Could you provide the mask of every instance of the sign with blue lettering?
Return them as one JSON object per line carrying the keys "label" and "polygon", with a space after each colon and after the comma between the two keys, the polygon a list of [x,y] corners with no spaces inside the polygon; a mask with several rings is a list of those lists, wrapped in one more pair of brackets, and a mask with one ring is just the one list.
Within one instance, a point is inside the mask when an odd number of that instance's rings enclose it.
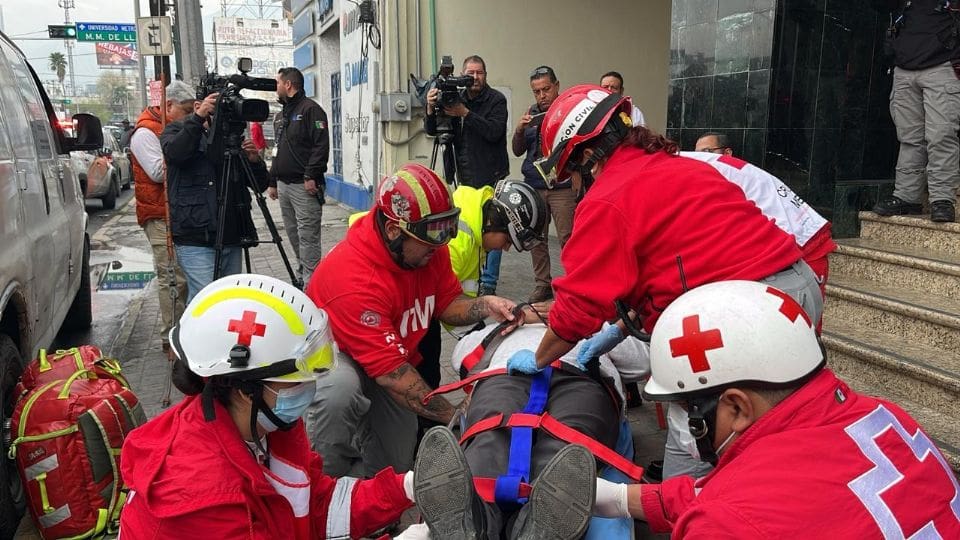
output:
{"label": "sign with blue lettering", "polygon": [[300,42],[304,39],[311,36],[314,32],[314,12],[312,9],[308,9],[295,19],[292,26],[292,38],[294,45]]}
{"label": "sign with blue lettering", "polygon": [[301,70],[303,70],[315,64],[315,46],[313,42],[308,42],[294,50],[293,55],[293,62],[295,67]]}

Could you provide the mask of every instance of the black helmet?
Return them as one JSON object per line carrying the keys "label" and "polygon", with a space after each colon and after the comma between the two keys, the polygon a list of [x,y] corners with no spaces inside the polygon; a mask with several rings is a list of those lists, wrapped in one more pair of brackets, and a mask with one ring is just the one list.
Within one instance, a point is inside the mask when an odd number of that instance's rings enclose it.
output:
{"label": "black helmet", "polygon": [[496,185],[494,198],[489,201],[490,216],[485,218],[484,232],[496,231],[509,233],[513,245],[520,252],[530,250],[538,242],[543,240],[543,234],[547,220],[547,209],[543,200],[536,190],[525,183],[506,180],[502,180]]}

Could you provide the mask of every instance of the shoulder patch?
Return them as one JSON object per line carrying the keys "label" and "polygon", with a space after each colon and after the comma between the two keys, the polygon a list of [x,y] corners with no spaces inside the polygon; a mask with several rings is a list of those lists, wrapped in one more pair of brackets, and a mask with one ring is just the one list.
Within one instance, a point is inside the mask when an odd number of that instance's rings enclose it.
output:
{"label": "shoulder patch", "polygon": [[315,128],[321,130],[326,129],[326,122],[322,120],[318,120],[314,122]]}

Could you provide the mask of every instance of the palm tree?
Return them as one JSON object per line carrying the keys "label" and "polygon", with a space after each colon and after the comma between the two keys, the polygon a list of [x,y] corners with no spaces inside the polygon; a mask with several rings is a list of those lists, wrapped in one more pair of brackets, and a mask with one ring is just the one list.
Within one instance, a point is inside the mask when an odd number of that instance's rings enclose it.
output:
{"label": "palm tree", "polygon": [[61,85],[61,90],[65,96],[66,95],[63,85],[65,78],[67,66],[67,60],[64,54],[59,52],[52,52],[49,56],[49,68],[55,72]]}

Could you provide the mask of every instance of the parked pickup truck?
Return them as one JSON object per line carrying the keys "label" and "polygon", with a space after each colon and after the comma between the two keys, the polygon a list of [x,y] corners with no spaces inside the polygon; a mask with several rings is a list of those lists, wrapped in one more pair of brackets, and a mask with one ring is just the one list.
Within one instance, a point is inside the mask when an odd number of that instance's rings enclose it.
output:
{"label": "parked pickup truck", "polygon": [[39,348],[48,346],[62,325],[77,328],[89,327],[92,321],[89,258],[90,244],[85,232],[87,219],[81,188],[71,162],[70,152],[98,150],[103,149],[103,135],[100,121],[90,114],[76,114],[68,134],[61,127],[50,101],[26,57],[4,34],[0,33],[0,423],[3,433],[0,460],[0,538],[12,538],[24,509],[24,497],[13,461],[6,458],[10,438],[8,421],[14,405],[14,387],[26,362],[37,354]]}

